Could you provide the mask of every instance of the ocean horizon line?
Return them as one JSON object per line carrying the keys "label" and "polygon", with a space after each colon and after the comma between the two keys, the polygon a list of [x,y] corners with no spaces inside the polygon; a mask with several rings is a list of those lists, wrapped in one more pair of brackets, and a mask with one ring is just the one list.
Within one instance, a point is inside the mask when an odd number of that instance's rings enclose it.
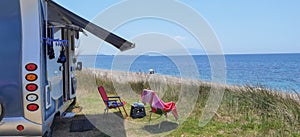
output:
{"label": "ocean horizon line", "polygon": [[[300,53],[227,53],[225,54],[191,54],[192,57],[193,56],[214,56],[223,55],[227,56],[238,55],[296,55],[300,54]],[[90,54],[85,54],[81,55],[77,55],[80,56],[137,56],[135,55],[121,55],[105,54],[98,54],[94,55]],[[165,56],[165,55],[159,54],[141,54],[143,55],[139,55],[138,56],[160,56]],[[167,55],[168,56],[190,56],[190,55],[175,55],[171,54],[173,55]]]}

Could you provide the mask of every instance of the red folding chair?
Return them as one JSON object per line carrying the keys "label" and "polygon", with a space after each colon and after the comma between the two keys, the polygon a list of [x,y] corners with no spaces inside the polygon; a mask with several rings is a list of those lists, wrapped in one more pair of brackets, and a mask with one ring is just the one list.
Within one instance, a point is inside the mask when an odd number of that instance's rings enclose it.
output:
{"label": "red folding chair", "polygon": [[103,86],[99,86],[101,87],[98,87],[99,94],[100,94],[103,100],[106,107],[104,110],[104,114],[109,112],[107,111],[110,109],[118,109],[119,111],[122,115],[124,117],[121,111],[120,107],[122,107],[126,115],[127,118],[128,116],[128,115],[124,106],[127,103],[123,101],[122,103],[121,98],[120,96],[107,96],[107,94]]}

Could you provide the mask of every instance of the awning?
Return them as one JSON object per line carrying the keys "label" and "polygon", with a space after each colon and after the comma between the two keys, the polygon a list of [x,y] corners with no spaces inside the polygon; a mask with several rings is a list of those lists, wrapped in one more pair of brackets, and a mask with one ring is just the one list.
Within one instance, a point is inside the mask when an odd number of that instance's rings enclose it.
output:
{"label": "awning", "polygon": [[48,20],[54,22],[60,23],[63,24],[74,25],[84,29],[89,32],[93,34],[99,38],[111,44],[117,48],[122,51],[129,49],[134,48],[134,44],[110,32],[96,25],[77,15],[68,10],[56,3],[50,0],[48,2],[47,0],[48,12]]}

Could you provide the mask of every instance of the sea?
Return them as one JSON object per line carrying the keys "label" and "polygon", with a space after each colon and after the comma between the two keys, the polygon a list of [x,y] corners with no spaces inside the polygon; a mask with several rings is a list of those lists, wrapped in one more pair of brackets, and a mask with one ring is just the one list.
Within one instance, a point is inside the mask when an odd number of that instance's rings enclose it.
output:
{"label": "sea", "polygon": [[225,83],[231,85],[238,85],[245,86],[243,85],[268,88],[268,89],[277,90],[285,92],[296,92],[300,93],[300,54],[244,54],[224,55],[224,60],[211,59],[211,56],[203,55],[179,56],[153,56],[149,55],[133,56],[96,55],[98,56],[85,55],[81,55],[78,60],[83,62],[83,67],[90,68],[97,68],[111,70],[126,71],[140,73],[148,73],[151,68],[155,74],[173,76],[183,78],[188,78],[197,79],[210,82],[215,79],[212,78],[220,75],[211,75],[216,73],[218,68],[210,66],[217,64],[222,64],[216,67],[224,68],[225,73],[221,77],[225,79]]}

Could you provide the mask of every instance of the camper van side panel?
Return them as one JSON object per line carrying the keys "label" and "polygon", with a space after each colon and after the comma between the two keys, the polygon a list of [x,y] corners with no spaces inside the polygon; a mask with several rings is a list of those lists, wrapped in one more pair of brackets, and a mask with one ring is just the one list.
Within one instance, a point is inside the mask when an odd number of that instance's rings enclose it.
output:
{"label": "camper van side panel", "polygon": [[[23,47],[22,54],[23,58],[22,59],[22,64],[23,72],[22,70],[23,86],[23,97],[24,113],[24,117],[29,120],[38,124],[42,124],[42,114],[41,110],[44,110],[40,107],[44,106],[40,103],[42,102],[41,97],[41,91],[45,88],[44,85],[41,85],[41,80],[42,80],[40,72],[41,68],[41,48],[42,42],[40,26],[39,0],[20,0],[21,9],[22,25],[22,49]],[[25,66],[30,63],[37,64],[37,69],[33,71],[29,71],[25,69]],[[38,87],[38,89],[34,91],[28,91],[25,87],[30,84],[36,84]],[[37,99],[33,101],[28,99],[27,97],[29,94],[33,94],[37,96]],[[29,75],[35,75],[38,77],[34,80],[29,80],[25,78]],[[27,108],[31,105],[37,105],[37,110],[31,111]]]}
{"label": "camper van side panel", "polygon": [[[0,122],[0,136],[21,136],[42,135],[42,125],[37,123],[42,123],[41,118],[42,120],[40,108],[35,111],[28,111],[28,104],[36,104],[40,107],[40,88],[42,87],[39,80],[40,76],[40,45],[41,41],[39,31],[39,17],[38,6],[39,0],[1,0],[0,3],[1,6],[0,11],[0,31],[1,29],[0,38],[1,43],[0,46],[0,61],[1,65],[0,72],[0,99],[2,100],[4,108],[4,117]],[[37,65],[37,69],[29,71],[24,67],[29,63],[33,63]],[[38,85],[37,90],[32,91],[28,91],[26,87],[30,83]],[[27,79],[33,79],[32,75],[27,75],[31,73],[36,75],[37,79],[29,81],[25,79],[26,75]],[[34,93],[37,96],[27,96]],[[35,106],[30,106],[30,109],[35,109]],[[20,126],[24,128],[16,128]],[[36,100],[32,100],[36,97]]]}
{"label": "camper van side panel", "polygon": [[[21,26],[20,9],[19,0],[11,0],[7,1],[5,0],[0,1],[0,5],[6,5],[1,7],[0,12],[0,43],[1,41],[0,48],[0,61],[1,65],[0,72],[0,100],[3,104],[4,113],[4,117],[18,117],[23,116],[23,112],[21,78],[21,66],[20,68],[21,60]],[[1,122],[0,127],[1,129]]]}

